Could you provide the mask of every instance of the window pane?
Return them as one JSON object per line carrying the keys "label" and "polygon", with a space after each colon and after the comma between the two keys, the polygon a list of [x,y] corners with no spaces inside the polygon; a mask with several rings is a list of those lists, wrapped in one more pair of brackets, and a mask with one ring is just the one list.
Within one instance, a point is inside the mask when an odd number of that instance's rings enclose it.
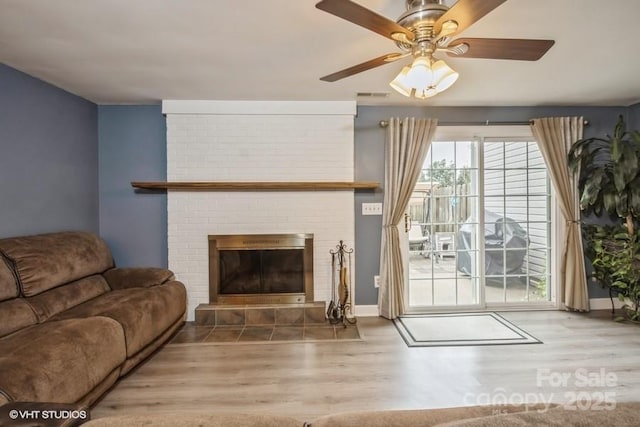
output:
{"label": "window pane", "polygon": [[521,142],[506,142],[504,148],[504,155],[505,167],[509,169],[518,168],[525,169],[527,166],[527,145]]}
{"label": "window pane", "polygon": [[455,207],[456,213],[456,217],[458,221],[461,225],[469,221],[476,222],[478,221],[477,217],[478,197],[474,196],[457,196],[457,199]]}
{"label": "window pane", "polygon": [[527,173],[526,169],[517,169],[513,170],[505,170],[505,195],[526,195],[528,192],[528,186]]}
{"label": "window pane", "polygon": [[490,241],[488,239],[485,243],[485,263],[487,276],[501,276],[505,274],[504,251],[502,248],[502,239],[495,238]]}
{"label": "window pane", "polygon": [[544,170],[548,169],[547,168],[542,155],[536,142],[527,142],[528,158],[528,168],[540,168]]}
{"label": "window pane", "polygon": [[522,224],[527,221],[528,217],[528,211],[529,211],[527,202],[528,200],[526,196],[512,196],[505,199],[506,208],[505,215],[512,220]]}
{"label": "window pane", "polygon": [[456,153],[455,160],[457,168],[470,168],[477,167],[477,157],[476,144],[470,141],[466,141],[462,142],[458,141],[456,144]]}
{"label": "window pane", "polygon": [[[494,222],[500,217],[504,217],[505,213],[505,200],[504,196],[488,196],[490,197],[485,197],[485,221]],[[486,218],[489,218],[488,221]]]}
{"label": "window pane", "polygon": [[457,294],[456,279],[434,279],[433,282],[433,300],[435,305],[456,305],[457,298]]}
{"label": "window pane", "polygon": [[505,298],[504,277],[487,277],[485,280],[486,284],[485,289],[485,298],[488,303],[501,303],[505,302]]}
{"label": "window pane", "polygon": [[526,277],[506,277],[506,302],[528,302],[527,283]]}
{"label": "window pane", "polygon": [[491,142],[489,143],[485,143],[484,148],[484,164],[485,170],[498,169],[504,169],[505,165],[504,152],[504,143],[498,142]]}
{"label": "window pane", "polygon": [[545,276],[533,276],[529,277],[529,301],[550,301],[550,293],[548,285],[550,281],[548,280],[548,276],[544,275]]}
{"label": "window pane", "polygon": [[493,196],[498,195],[503,196],[504,192],[505,170],[485,170],[484,177],[484,186],[485,196]]}

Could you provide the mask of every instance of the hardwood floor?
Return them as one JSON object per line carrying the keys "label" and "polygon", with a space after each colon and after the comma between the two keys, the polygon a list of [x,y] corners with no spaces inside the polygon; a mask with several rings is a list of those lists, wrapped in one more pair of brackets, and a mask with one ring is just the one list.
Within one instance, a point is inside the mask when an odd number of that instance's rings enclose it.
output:
{"label": "hardwood floor", "polygon": [[198,344],[175,344],[166,346],[150,360],[119,383],[92,411],[93,418],[119,414],[170,412],[264,413],[286,415],[305,420],[328,413],[360,410],[432,408],[502,402],[506,399],[519,404],[524,398],[531,403],[552,401],[561,403],[589,398],[596,402],[603,395],[618,402],[636,400],[640,397],[640,326],[632,324],[621,324],[611,321],[608,313],[593,312],[587,315],[555,311],[501,312],[504,317],[540,339],[545,344],[497,346],[407,348],[392,322],[379,318],[360,318],[358,322],[364,341],[220,345]]}

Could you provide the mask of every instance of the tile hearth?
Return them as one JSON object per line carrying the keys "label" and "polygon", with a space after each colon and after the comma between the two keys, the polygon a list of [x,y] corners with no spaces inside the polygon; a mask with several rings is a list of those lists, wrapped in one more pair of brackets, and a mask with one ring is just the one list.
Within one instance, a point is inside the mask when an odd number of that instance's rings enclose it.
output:
{"label": "tile hearth", "polygon": [[321,301],[299,304],[251,305],[201,304],[196,308],[195,322],[187,322],[169,344],[217,343],[221,344],[271,342],[305,342],[318,341],[361,340],[357,325],[331,324],[326,317],[326,304]]}
{"label": "tile hearth", "polygon": [[200,304],[195,311],[195,323],[200,326],[245,326],[278,325],[304,326],[315,325],[322,325],[326,322],[325,309],[325,302],[311,302],[313,303],[272,305],[232,305]]}
{"label": "tile hearth", "polygon": [[168,344],[220,343],[241,343],[315,341],[356,340],[361,339],[358,329],[356,325],[349,325],[345,328],[342,324],[332,325],[327,322],[323,324],[295,325],[254,325],[232,326],[200,326],[193,322],[186,322],[183,327]]}

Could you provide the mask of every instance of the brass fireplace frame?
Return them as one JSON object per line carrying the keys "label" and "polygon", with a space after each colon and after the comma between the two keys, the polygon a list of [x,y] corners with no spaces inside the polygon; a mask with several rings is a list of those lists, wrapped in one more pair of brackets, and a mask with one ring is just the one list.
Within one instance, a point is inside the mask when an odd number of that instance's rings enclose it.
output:
{"label": "brass fireplace frame", "polygon": [[[209,235],[209,303],[216,304],[242,305],[247,304],[287,304],[313,302],[313,234],[297,233],[299,234],[255,234],[233,235]],[[243,294],[219,294],[219,288],[220,272],[218,250],[259,250],[261,249],[303,249],[303,270],[304,292],[298,293],[285,293]]]}

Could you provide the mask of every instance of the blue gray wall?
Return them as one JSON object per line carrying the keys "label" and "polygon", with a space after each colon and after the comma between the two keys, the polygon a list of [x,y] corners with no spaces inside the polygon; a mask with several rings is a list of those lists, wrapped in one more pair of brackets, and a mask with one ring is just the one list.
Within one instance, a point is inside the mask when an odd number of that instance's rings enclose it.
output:
{"label": "blue gray wall", "polygon": [[0,63],[0,237],[7,237],[65,230],[82,230],[98,232],[98,177],[97,108],[95,104]]}
{"label": "blue gray wall", "polygon": [[133,181],[166,181],[166,124],[160,105],[156,106],[98,106],[98,132],[100,173],[99,177],[100,215],[100,235],[109,243],[117,266],[148,266],[167,267],[167,198],[165,192],[136,193],[129,183]]}
{"label": "blue gray wall", "polygon": [[[92,103],[4,65],[0,65],[0,237],[66,230],[85,230],[101,233],[112,249],[119,266],[167,266],[166,197],[164,193],[139,194],[131,188],[130,181],[166,180],[166,128],[160,106],[97,106]],[[384,154],[385,132],[377,123],[394,116],[436,117],[442,122],[479,121],[526,121],[534,117],[582,115],[590,121],[584,136],[599,136],[611,132],[619,114],[625,115],[630,129],[640,129],[640,103],[628,108],[562,107],[467,108],[360,107],[355,122],[355,180],[384,181]],[[373,286],[373,276],[379,273],[381,216],[361,216],[361,202],[382,202],[384,189],[374,192],[356,192],[356,302],[356,304],[377,304],[377,291]],[[591,285],[590,297],[606,297],[606,292]]]}
{"label": "blue gray wall", "polygon": [[629,107],[629,111],[628,124],[627,129],[632,130],[640,130],[640,102]]}
{"label": "blue gray wall", "polygon": [[[385,130],[379,127],[379,121],[394,117],[427,117],[438,118],[440,122],[480,122],[527,121],[533,118],[555,116],[583,116],[591,123],[585,129],[585,137],[600,136],[611,132],[620,114],[628,115],[629,109],[622,107],[601,108],[591,107],[502,107],[498,108],[468,107],[450,107],[432,108],[410,107],[359,107],[355,123],[355,162],[356,180],[369,180],[384,183],[384,158]],[[356,304],[363,305],[376,304],[378,292],[373,285],[373,276],[379,274],[379,260],[381,229],[381,216],[361,216],[361,204],[367,202],[383,202],[384,188],[373,193],[367,192],[356,192],[355,200],[356,236],[355,246],[356,250],[356,277],[355,298]],[[596,285],[590,285],[589,293],[592,298],[607,297],[607,293]]]}

